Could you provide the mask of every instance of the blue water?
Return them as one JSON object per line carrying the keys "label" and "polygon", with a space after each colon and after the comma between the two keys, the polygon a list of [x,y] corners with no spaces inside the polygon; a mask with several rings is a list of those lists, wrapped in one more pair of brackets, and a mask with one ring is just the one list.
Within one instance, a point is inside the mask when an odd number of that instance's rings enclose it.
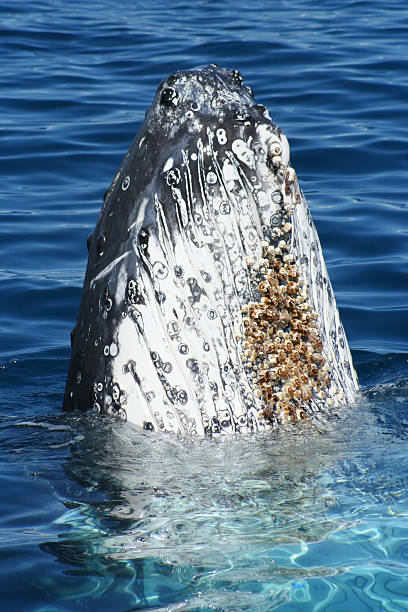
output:
{"label": "blue water", "polygon": [[[86,0],[0,1],[1,52],[0,312],[0,605],[5,612],[172,610],[256,610],[348,612],[408,610],[408,114],[408,10],[404,1],[262,0],[190,1]],[[86,238],[93,228],[105,193],[162,79],[174,70],[213,62],[239,70],[289,138],[293,163],[312,210],[364,393],[362,402],[316,428],[301,426],[274,435],[224,440],[185,440],[142,433],[129,425],[87,415],[62,415],[61,406],[69,355],[69,333],[76,318],[87,257]]]}

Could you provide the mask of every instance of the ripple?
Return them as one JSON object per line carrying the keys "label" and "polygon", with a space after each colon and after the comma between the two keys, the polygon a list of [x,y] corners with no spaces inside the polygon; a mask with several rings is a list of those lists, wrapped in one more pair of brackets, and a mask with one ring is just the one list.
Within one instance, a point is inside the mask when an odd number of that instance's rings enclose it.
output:
{"label": "ripple", "polygon": [[[292,2],[176,2],[80,1],[5,2],[0,8],[3,52],[1,76],[2,181],[0,189],[0,438],[2,499],[0,503],[0,591],[16,609],[184,610],[205,609],[267,610],[402,609],[406,606],[407,560],[407,356],[408,352],[406,210],[408,203],[406,102],[408,95],[406,47],[408,10],[402,1]],[[239,69],[255,93],[257,103],[265,103],[290,140],[292,160],[314,215],[364,393],[361,403],[326,422],[287,432],[284,437],[239,438],[223,442],[162,438],[89,415],[61,415],[60,410],[69,355],[69,332],[76,318],[87,255],[85,239],[94,226],[104,195],[154,96],[158,83],[173,70],[213,62]]]}

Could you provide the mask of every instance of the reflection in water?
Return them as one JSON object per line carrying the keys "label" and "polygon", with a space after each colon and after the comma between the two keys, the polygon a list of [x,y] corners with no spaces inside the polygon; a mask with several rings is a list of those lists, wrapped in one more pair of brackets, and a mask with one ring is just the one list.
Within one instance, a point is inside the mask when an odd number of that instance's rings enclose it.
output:
{"label": "reflection in water", "polygon": [[236,609],[267,609],[296,602],[313,605],[332,600],[342,591],[347,599],[350,579],[361,580],[361,602],[372,601],[390,569],[384,564],[389,555],[402,559],[404,568],[408,559],[407,549],[402,550],[401,539],[407,540],[406,514],[407,458],[404,440],[389,442],[388,430],[379,422],[373,406],[359,405],[324,423],[308,423],[269,435],[220,439],[194,439],[163,437],[107,420],[80,419],[76,425],[85,437],[75,444],[65,466],[67,478],[58,494],[67,509],[58,521],[60,532],[58,541],[42,543],[42,550],[51,553],[66,566],[66,575],[76,576],[75,591],[79,597],[81,577],[91,599],[111,596],[117,610],[183,605],[180,609],[219,609],[234,605]]}

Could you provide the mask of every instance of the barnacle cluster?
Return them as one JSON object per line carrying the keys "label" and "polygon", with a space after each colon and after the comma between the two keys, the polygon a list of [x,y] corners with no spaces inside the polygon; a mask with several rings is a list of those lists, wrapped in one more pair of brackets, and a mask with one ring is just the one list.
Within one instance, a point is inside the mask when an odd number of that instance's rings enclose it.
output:
{"label": "barnacle cluster", "polygon": [[[252,259],[247,260],[256,302],[252,301],[242,307],[243,334],[242,343],[242,358],[248,374],[252,379],[255,392],[262,400],[263,408],[261,415],[269,424],[294,422],[307,417],[312,409],[312,403],[325,400],[330,382],[329,368],[322,353],[322,342],[316,322],[317,316],[310,307],[307,284],[300,278],[294,257],[289,251],[287,243],[284,239],[275,240],[276,247],[266,241],[262,241],[262,256],[257,262]],[[291,224],[287,221],[279,231],[280,239],[291,232]]]}

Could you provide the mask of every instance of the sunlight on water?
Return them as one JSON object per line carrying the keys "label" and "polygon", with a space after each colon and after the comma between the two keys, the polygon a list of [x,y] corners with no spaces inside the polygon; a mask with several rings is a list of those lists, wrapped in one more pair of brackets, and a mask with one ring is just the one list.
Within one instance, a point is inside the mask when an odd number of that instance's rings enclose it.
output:
{"label": "sunlight on water", "polygon": [[[185,439],[146,433],[126,425],[89,417],[78,419],[65,417],[54,423],[17,422],[13,425],[26,434],[30,430],[43,433],[40,444],[53,450],[69,444],[72,450],[61,463],[67,481],[61,482],[59,472],[53,472],[49,483],[64,508],[52,521],[58,537],[42,542],[39,548],[59,560],[58,587],[51,575],[37,576],[37,588],[44,591],[66,603],[78,599],[90,606],[102,596],[141,609],[159,605],[160,609],[274,609],[295,610],[298,605],[311,610],[329,610],[347,600],[347,609],[356,610],[404,597],[408,555],[407,452],[406,431],[391,440],[386,429],[375,416],[375,404],[365,401],[324,423],[306,423],[275,435],[210,439]],[[47,430],[60,438],[48,440]]]}

